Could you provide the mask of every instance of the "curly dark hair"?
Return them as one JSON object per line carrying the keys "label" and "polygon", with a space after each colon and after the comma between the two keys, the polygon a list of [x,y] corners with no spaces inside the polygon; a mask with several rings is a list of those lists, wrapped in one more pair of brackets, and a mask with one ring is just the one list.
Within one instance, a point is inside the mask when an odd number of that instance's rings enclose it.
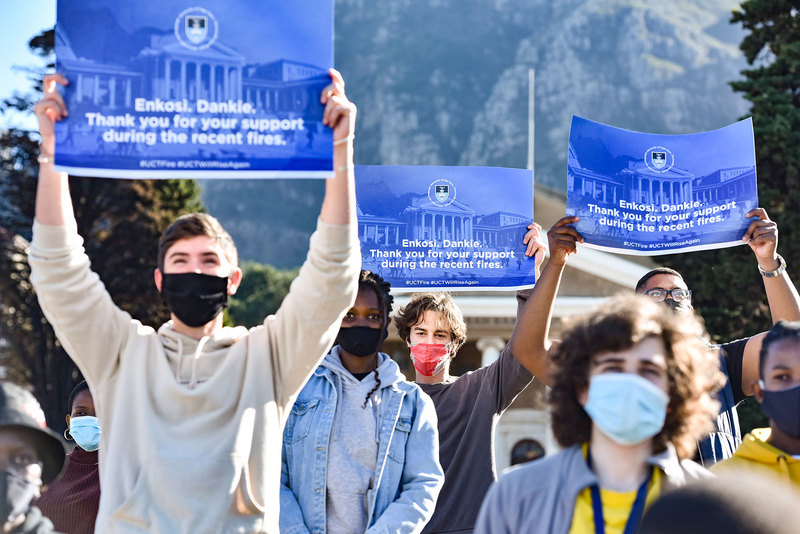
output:
{"label": "curly dark hair", "polygon": [[[392,311],[393,297],[390,292],[390,284],[377,274],[367,270],[362,270],[359,275],[358,290],[370,290],[374,291],[378,299],[379,305],[382,312],[382,320],[384,332],[383,339],[385,340],[388,335],[388,330],[389,320]],[[368,393],[361,408],[365,409],[370,397],[380,388],[381,383],[377,368],[374,371],[376,384]]]}
{"label": "curly dark hair", "polygon": [[696,440],[712,429],[719,407],[714,395],[725,384],[725,378],[719,369],[718,354],[708,348],[703,327],[694,316],[666,311],[663,306],[639,295],[623,295],[610,300],[598,310],[577,320],[565,333],[553,359],[556,368],[550,395],[552,427],[556,439],[563,448],[581,444],[590,440],[592,421],[579,402],[579,396],[589,386],[589,374],[593,356],[605,352],[625,351],[646,338],[655,337],[662,341],[666,349],[669,406],[664,426],[654,439],[654,452],[662,451],[668,442],[673,444],[680,459],[692,457],[696,448]]}
{"label": "curly dark hair", "polygon": [[772,327],[764,338],[762,344],[759,356],[759,375],[762,380],[764,377],[764,370],[769,348],[772,344],[785,339],[791,339],[796,341],[800,341],[800,322],[791,322],[781,320]]}
{"label": "curly dark hair", "polygon": [[458,350],[465,342],[467,338],[467,327],[461,311],[455,303],[449,293],[443,292],[428,292],[413,294],[407,305],[399,310],[394,318],[399,337],[405,341],[409,340],[411,329],[421,322],[425,311],[432,311],[439,312],[442,316],[448,329],[451,333],[451,339],[453,343],[452,355],[455,355]]}

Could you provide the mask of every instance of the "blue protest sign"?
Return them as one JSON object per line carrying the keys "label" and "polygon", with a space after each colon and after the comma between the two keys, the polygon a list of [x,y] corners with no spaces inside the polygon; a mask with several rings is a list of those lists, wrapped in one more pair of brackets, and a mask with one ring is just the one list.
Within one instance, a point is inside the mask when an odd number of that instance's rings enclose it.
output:
{"label": "blue protest sign", "polygon": [[531,171],[515,169],[479,167],[368,166],[357,166],[355,170],[359,233],[363,260],[362,268],[379,273],[396,291],[513,289],[532,286],[535,281],[534,260],[524,255],[523,238],[533,218],[533,183]]}
{"label": "blue protest sign", "polygon": [[581,220],[575,225],[588,246],[618,253],[638,255],[653,255],[743,245],[741,240],[750,222],[744,215],[758,204],[752,122],[750,118],[717,130],[685,135],[661,135],[635,132],[612,127],[574,116],[571,125],[568,161],[567,214],[580,216]]}
{"label": "blue protest sign", "polygon": [[204,0],[188,3],[183,0],[58,0],[56,35],[57,68],[70,82],[63,92],[70,116],[56,125],[56,169],[79,175],[124,178],[213,178],[326,177],[332,175],[332,130],[322,125],[321,91],[329,82],[328,70],[332,65],[333,0],[306,0],[297,3],[278,0]]}

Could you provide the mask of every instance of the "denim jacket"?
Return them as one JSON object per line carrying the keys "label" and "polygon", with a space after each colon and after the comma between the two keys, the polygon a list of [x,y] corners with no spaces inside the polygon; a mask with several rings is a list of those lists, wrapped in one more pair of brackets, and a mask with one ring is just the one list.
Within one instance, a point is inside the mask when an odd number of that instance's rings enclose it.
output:
{"label": "denim jacket", "polygon": [[[384,354],[379,354],[380,389],[375,394],[380,396],[377,418],[378,456],[371,489],[367,490],[367,533],[420,532],[432,515],[444,477],[438,458],[439,450],[436,413],[432,401],[417,385],[405,381],[396,363]],[[313,374],[295,402],[284,431],[280,499],[280,530],[282,534],[307,533],[321,534],[326,532],[326,497],[328,450],[338,401],[341,391],[338,350],[337,345]]]}

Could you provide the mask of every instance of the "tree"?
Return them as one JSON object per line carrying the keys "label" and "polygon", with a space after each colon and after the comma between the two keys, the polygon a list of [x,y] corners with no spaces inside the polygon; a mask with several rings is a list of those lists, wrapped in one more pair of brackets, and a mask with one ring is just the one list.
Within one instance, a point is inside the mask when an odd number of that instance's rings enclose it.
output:
{"label": "tree", "polygon": [[233,323],[249,327],[255,326],[261,323],[267,315],[276,313],[288,291],[292,281],[297,275],[300,269],[288,270],[279,270],[270,265],[262,265],[255,263],[245,263],[243,267],[244,275],[242,282],[237,292],[236,298],[232,300],[228,313],[229,317]]}
{"label": "tree", "polygon": [[[731,86],[750,102],[756,143],[759,201],[779,227],[779,250],[791,269],[800,265],[800,22],[795,2],[767,0],[748,0],[733,12],[731,23],[740,23],[748,33],[740,46],[752,68],[743,71],[744,80],[731,82]],[[708,330],[716,340],[728,340],[766,330],[771,324],[761,279],[747,246],[728,249],[672,256],[667,258],[667,263],[684,274],[690,287],[699,289],[692,298],[705,319]],[[755,422],[759,417],[742,409],[751,421]]]}
{"label": "tree", "polygon": [[[30,383],[46,414],[49,424],[56,428],[64,428],[65,403],[72,388],[80,379],[80,374],[62,348],[42,313],[30,284],[30,274],[25,257],[33,221],[37,167],[37,133],[12,128],[0,134],[0,341],[0,360],[12,379],[24,379]],[[116,303],[135,318],[150,326],[158,326],[169,317],[154,286],[153,273],[156,263],[158,238],[171,221],[182,213],[202,210],[198,187],[194,181],[175,180],[137,181],[70,177],[70,184],[77,223],[94,271],[98,274]],[[38,97],[45,68],[29,69],[35,90],[25,95],[18,94],[0,103],[0,112],[11,108],[29,112]],[[28,42],[31,49],[47,60],[47,67],[53,67],[54,31],[49,29]]]}

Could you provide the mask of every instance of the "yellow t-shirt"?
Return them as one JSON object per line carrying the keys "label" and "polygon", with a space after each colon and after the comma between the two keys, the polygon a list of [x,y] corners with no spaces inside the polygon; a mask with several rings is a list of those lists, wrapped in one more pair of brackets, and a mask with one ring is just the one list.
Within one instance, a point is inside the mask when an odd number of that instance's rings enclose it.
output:
{"label": "yellow t-shirt", "polygon": [[[603,506],[603,513],[606,534],[623,534],[626,525],[639,489],[623,493],[606,490],[601,488],[600,493]],[[595,534],[591,489],[587,487],[577,496],[571,527],[568,534]],[[645,504],[645,510],[658,498],[661,492],[661,482],[662,474],[660,469],[653,467],[653,474],[648,489]]]}

